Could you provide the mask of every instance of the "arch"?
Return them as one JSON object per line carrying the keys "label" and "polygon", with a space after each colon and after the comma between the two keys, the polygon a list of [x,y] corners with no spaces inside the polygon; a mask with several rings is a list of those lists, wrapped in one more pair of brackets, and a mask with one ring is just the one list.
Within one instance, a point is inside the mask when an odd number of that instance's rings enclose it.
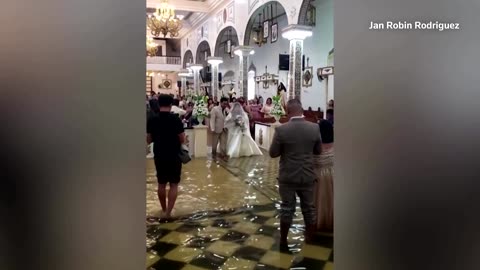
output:
{"label": "arch", "polygon": [[196,54],[196,59],[195,63],[198,64],[202,64],[205,68],[208,64],[207,61],[207,57],[210,57],[211,55],[211,49],[209,44],[207,40],[203,40],[198,44]]}
{"label": "arch", "polygon": [[256,73],[257,71],[257,69],[253,62],[252,62],[249,67],[248,70],[248,72],[251,72],[252,71]]}
{"label": "arch", "polygon": [[198,43],[197,48],[202,42],[206,41],[208,44],[208,40],[209,41],[207,37],[202,37],[201,39],[197,41],[197,45]]}
{"label": "arch", "polygon": [[[267,1],[262,5],[260,6],[251,13],[244,33],[244,40],[243,44],[247,47],[250,43],[251,38],[251,34],[255,25],[255,23],[259,23],[257,21],[258,15],[262,12],[265,7],[270,5],[273,1],[275,3],[277,8],[276,13],[277,11],[277,16],[280,15],[286,14],[286,10],[284,6],[278,1],[274,0],[269,0],[271,1]],[[289,20],[288,16],[287,15],[287,20]],[[304,0],[307,1],[309,0]]]}
{"label": "arch", "polygon": [[[236,25],[231,22],[228,22],[223,25],[222,26],[221,28],[217,30],[217,33],[214,46],[212,49],[212,51],[214,54],[215,56],[215,50],[216,52],[217,48],[216,44],[218,44],[217,40],[222,34],[226,28],[230,28],[229,29],[233,28],[233,30],[238,39],[240,39],[239,37],[239,33],[237,30],[237,25]],[[242,44],[237,44],[240,45],[244,45]],[[243,39],[242,40],[243,42]]]}
{"label": "arch", "polygon": [[192,60],[194,60],[192,51],[188,49],[185,53],[183,59],[183,68],[186,68],[188,62],[189,63],[193,63],[194,61]]}
{"label": "arch", "polygon": [[315,26],[315,21],[313,21],[313,24],[308,18],[308,14],[312,9],[315,10],[315,6],[311,4],[315,3],[314,2],[314,0],[303,0],[300,9],[298,19],[298,24],[300,25]]}
{"label": "arch", "polygon": [[231,70],[227,70],[229,71],[225,72],[224,77],[225,78],[230,80],[234,80],[235,78],[235,71]]}
{"label": "arch", "polygon": [[228,96],[228,94],[233,88],[234,90],[234,86],[233,82],[235,81],[235,75],[236,75],[234,70],[229,70],[225,72],[223,76],[223,82],[229,81],[233,83],[227,84],[222,84],[221,91],[224,96]]}
{"label": "arch", "polygon": [[230,36],[232,44],[232,46],[238,46],[239,44],[239,40],[238,35],[236,29],[232,26],[228,26],[224,28],[219,32],[219,33],[216,40],[214,52],[214,56],[219,57],[223,57],[225,53],[226,54],[227,54],[226,49],[228,37]]}

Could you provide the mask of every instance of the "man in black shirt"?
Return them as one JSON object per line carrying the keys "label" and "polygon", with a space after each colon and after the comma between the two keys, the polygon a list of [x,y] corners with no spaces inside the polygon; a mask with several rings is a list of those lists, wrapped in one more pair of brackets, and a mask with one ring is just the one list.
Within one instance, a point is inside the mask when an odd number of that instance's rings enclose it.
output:
{"label": "man in black shirt", "polygon": [[[154,116],[147,120],[147,144],[153,143],[154,147],[153,151],[158,183],[158,195],[162,209],[168,219],[173,208],[177,197],[178,185],[180,181],[182,165],[179,155],[181,147],[185,140],[185,135],[182,121],[176,115],[171,113],[171,109],[173,101],[173,97],[166,95],[159,95],[158,100],[159,112]],[[167,182],[170,187],[168,194],[168,204],[167,206],[166,189]]]}

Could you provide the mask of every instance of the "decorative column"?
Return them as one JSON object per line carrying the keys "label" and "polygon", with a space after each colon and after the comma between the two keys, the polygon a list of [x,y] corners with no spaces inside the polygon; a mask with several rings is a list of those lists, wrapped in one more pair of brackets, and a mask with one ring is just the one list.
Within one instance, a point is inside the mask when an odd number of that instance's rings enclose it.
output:
{"label": "decorative column", "polygon": [[288,39],[290,42],[289,50],[290,55],[290,59],[287,85],[288,97],[289,100],[296,98],[301,100],[302,64],[303,46],[303,42],[305,38],[312,36],[312,27],[301,25],[292,24],[288,26],[282,30],[282,37]]}
{"label": "decorative column", "polygon": [[191,75],[189,70],[185,69],[183,69],[179,71],[178,75],[181,79],[181,88],[183,92],[183,95],[187,96],[190,93],[187,93],[187,87],[186,83],[187,81],[187,77],[189,77]]}
{"label": "decorative column", "polygon": [[248,58],[249,56],[254,54],[254,52],[253,47],[245,46],[239,46],[234,48],[234,53],[239,56],[239,61],[238,84],[238,90],[247,101],[248,99]]}
{"label": "decorative column", "polygon": [[208,57],[207,60],[210,65],[211,65],[212,69],[211,89],[211,93],[213,98],[217,97],[219,98],[220,97],[219,88],[219,80],[218,76],[219,64],[223,63],[223,59],[220,57]]}
{"label": "decorative column", "polygon": [[195,65],[190,65],[189,69],[190,68],[193,72],[194,82],[194,95],[200,95],[200,70],[204,69],[203,68],[203,65],[197,64],[193,64]]}

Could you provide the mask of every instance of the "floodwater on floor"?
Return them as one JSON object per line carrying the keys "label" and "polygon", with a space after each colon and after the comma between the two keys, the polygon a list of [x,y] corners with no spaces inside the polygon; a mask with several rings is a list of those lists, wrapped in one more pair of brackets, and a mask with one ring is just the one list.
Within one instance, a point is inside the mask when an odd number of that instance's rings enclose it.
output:
{"label": "floodwater on floor", "polygon": [[[184,167],[183,165],[181,182],[179,185],[178,197],[173,214],[176,216],[182,216],[201,211],[222,211],[250,205],[259,205],[271,202],[266,196],[256,190],[250,185],[240,180],[221,166],[211,161],[204,159],[195,159]],[[153,160],[147,160],[147,217],[160,217],[161,209],[157,194],[157,182]]]}
{"label": "floodwater on floor", "polygon": [[333,238],[331,234],[318,234],[313,245],[304,244],[302,215],[298,208],[289,236],[289,251],[281,251],[279,247],[279,202],[276,190],[276,175],[278,171],[278,161],[263,156],[247,158],[233,159],[226,163],[218,164],[207,159],[195,159],[183,167],[178,197],[173,214],[174,220],[167,221],[160,218],[160,206],[156,192],[157,187],[153,160],[147,158],[147,243],[146,268],[150,270],[163,269],[190,269],[194,270],[227,269],[333,269]]}

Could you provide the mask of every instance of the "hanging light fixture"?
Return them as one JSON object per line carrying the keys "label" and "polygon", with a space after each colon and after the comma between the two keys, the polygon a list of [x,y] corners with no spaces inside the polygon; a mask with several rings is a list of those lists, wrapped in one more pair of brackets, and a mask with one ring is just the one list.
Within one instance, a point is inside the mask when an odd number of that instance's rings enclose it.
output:
{"label": "hanging light fixture", "polygon": [[263,24],[261,18],[262,14],[261,12],[258,16],[258,25],[256,26],[252,29],[255,33],[253,39],[256,45],[260,47],[262,46],[264,42],[263,33]]}
{"label": "hanging light fixture", "polygon": [[306,19],[306,25],[314,27],[316,24],[316,7],[311,3],[314,1],[310,1],[308,4]]}
{"label": "hanging light fixture", "polygon": [[231,52],[232,47],[231,34],[230,36],[231,32],[231,28],[230,30],[229,28],[227,36],[227,40],[225,44],[225,53],[230,54]]}
{"label": "hanging light fixture", "polygon": [[147,55],[150,56],[156,56],[157,50],[158,52],[158,47],[156,43],[154,41],[152,37],[147,37],[146,41]]}
{"label": "hanging light fixture", "polygon": [[180,31],[182,27],[181,16],[175,16],[175,11],[174,7],[168,4],[168,0],[164,0],[157,9],[155,13],[148,15],[147,24],[148,27],[154,37],[160,37],[161,34],[165,38],[169,34],[172,38],[178,36]]}

